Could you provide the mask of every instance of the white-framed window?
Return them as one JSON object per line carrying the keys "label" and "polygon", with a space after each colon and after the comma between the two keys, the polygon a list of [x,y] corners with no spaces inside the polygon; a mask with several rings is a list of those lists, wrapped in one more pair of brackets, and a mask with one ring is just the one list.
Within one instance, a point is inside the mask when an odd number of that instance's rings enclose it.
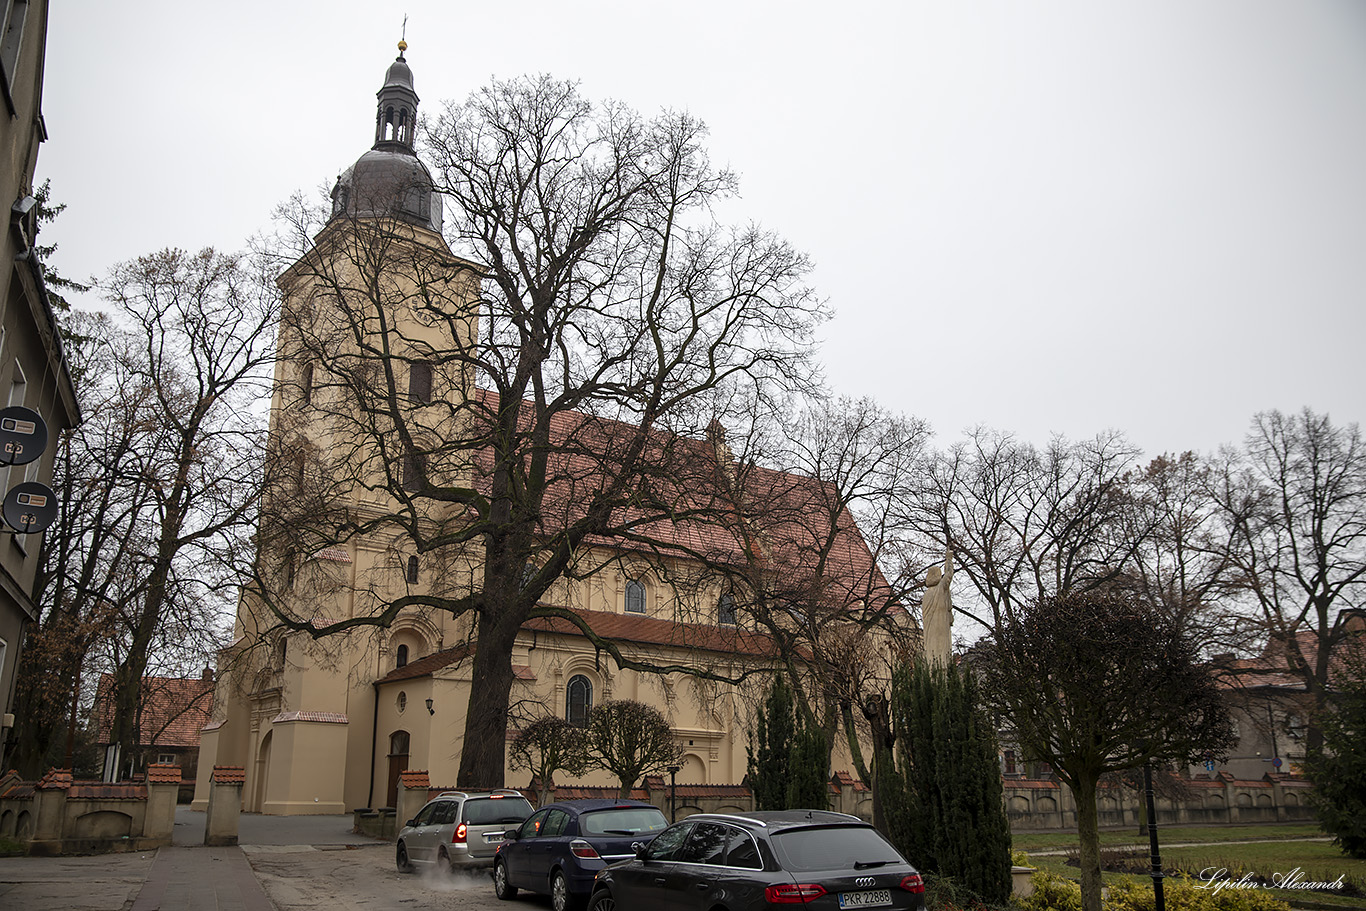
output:
{"label": "white-framed window", "polygon": [[625,612],[642,614],[646,612],[646,594],[644,585],[639,580],[631,580],[626,583],[625,590]]}
{"label": "white-framed window", "polygon": [[588,678],[582,675],[574,675],[568,682],[566,690],[566,720],[571,724],[581,728],[586,728],[588,724],[588,719],[592,706],[592,683]]}
{"label": "white-framed window", "polygon": [[164,753],[160,753],[158,756],[157,763],[164,765],[179,765],[177,754]]}

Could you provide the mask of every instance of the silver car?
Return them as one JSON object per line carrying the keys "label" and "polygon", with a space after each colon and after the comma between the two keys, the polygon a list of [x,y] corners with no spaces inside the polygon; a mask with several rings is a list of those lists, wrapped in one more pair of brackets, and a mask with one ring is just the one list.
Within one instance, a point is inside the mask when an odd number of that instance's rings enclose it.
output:
{"label": "silver car", "polygon": [[411,872],[416,865],[435,865],[453,870],[491,865],[506,830],[521,823],[534,811],[530,804],[518,791],[505,789],[490,791],[453,791],[443,793],[426,804],[413,819],[408,820],[397,836],[396,863],[400,872]]}

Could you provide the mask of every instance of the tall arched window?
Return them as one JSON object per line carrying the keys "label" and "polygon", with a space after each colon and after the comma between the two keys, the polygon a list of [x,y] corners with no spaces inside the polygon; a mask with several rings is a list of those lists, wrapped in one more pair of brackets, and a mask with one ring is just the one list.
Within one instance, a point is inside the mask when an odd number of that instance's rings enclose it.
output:
{"label": "tall arched window", "polygon": [[631,580],[625,585],[625,608],[627,612],[638,613],[645,613],[646,607],[646,599],[645,588],[639,581]]}
{"label": "tall arched window", "polygon": [[409,584],[416,584],[419,580],[419,558],[416,556],[409,556],[406,569],[406,579]]}
{"label": "tall arched window", "polygon": [[402,668],[408,664],[409,658],[409,647],[405,644],[400,644],[396,651],[396,667]]}
{"label": "tall arched window", "polygon": [[592,684],[587,678],[581,675],[576,675],[568,681],[566,696],[566,720],[571,724],[578,727],[586,728],[588,723],[588,717],[592,707]]}
{"label": "tall arched window", "polygon": [[718,623],[725,625],[736,625],[736,611],[734,599],[730,594],[723,594],[720,598],[718,604]]}

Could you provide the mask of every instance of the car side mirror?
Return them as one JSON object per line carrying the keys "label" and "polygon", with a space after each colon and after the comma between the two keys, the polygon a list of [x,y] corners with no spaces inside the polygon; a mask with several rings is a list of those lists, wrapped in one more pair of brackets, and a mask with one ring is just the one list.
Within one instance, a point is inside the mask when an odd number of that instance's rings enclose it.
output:
{"label": "car side mirror", "polygon": [[647,844],[640,842],[633,842],[631,847],[637,859],[645,859]]}
{"label": "car side mirror", "polygon": [[518,839],[519,835],[519,829],[511,829],[504,832],[503,837],[505,841],[514,841]]}
{"label": "car side mirror", "polygon": [[418,824],[416,818],[413,818],[404,823],[405,827],[414,827]]}

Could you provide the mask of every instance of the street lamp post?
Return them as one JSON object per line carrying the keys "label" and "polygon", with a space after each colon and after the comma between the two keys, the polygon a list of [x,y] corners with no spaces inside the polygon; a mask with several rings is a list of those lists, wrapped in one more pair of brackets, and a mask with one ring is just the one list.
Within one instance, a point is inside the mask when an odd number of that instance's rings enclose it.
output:
{"label": "street lamp post", "polygon": [[676,773],[682,768],[678,765],[671,765],[666,768],[670,775],[670,822],[676,822]]}

